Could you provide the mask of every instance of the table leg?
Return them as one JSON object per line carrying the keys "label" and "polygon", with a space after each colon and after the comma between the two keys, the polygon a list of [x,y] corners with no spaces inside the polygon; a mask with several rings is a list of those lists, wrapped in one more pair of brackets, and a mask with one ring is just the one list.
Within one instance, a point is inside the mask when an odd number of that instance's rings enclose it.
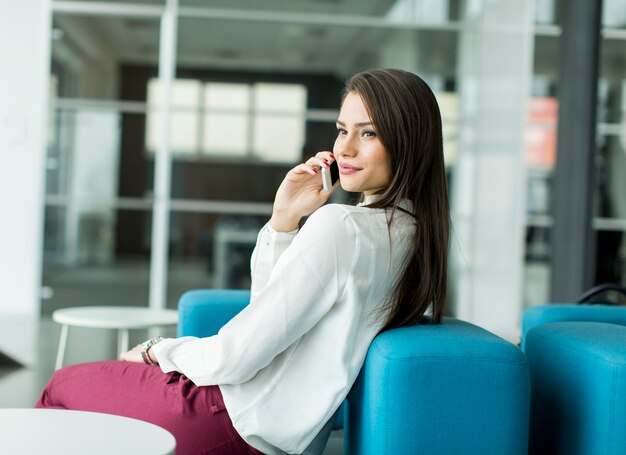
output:
{"label": "table leg", "polygon": [[121,354],[123,352],[127,352],[129,349],[129,330],[127,329],[119,329],[118,332],[118,351],[117,355]]}
{"label": "table leg", "polygon": [[62,325],[58,349],[55,367],[55,370],[62,368],[63,364],[69,329],[69,325]]}

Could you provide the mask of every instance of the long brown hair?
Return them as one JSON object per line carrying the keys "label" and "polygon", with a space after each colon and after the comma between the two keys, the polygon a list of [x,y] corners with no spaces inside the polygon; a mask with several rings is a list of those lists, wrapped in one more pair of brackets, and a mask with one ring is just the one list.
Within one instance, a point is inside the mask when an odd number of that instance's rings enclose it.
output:
{"label": "long brown hair", "polygon": [[443,150],[441,118],[439,108],[433,92],[423,80],[415,74],[395,69],[373,69],[356,74],[347,81],[344,94],[355,92],[361,96],[378,135],[387,153],[392,176],[389,184],[368,207],[391,209],[391,219],[401,200],[406,199],[412,202],[416,221],[416,228],[407,262],[388,302],[383,309],[386,319],[383,330],[421,322],[428,307],[432,308],[431,322],[439,323],[446,299],[447,264],[450,222]]}

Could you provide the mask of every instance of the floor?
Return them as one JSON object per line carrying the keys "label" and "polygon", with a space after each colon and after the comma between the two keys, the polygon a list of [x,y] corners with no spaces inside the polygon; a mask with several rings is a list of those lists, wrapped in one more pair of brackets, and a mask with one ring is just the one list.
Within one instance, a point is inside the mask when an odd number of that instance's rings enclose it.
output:
{"label": "floor", "polygon": [[[51,320],[51,316],[43,316],[39,322],[37,333],[36,361],[33,365],[22,367],[10,364],[4,359],[0,359],[0,408],[30,408],[37,400],[41,391],[53,373],[60,330],[60,326]],[[116,334],[112,331],[106,330],[71,328],[69,336],[65,364],[71,364],[95,360],[110,359],[116,357]],[[333,432],[323,455],[342,455],[342,432]],[[131,346],[146,339],[148,335],[146,331],[137,330],[131,333]],[[174,336],[173,329],[162,329],[164,336]]]}

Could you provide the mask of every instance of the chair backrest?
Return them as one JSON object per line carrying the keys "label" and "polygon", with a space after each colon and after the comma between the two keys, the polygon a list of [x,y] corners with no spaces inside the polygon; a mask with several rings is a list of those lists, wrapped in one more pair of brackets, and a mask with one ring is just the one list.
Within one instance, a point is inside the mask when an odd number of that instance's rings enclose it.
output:
{"label": "chair backrest", "polygon": [[558,322],[575,321],[598,322],[611,323],[621,325],[626,325],[626,307],[594,304],[595,305],[583,304],[548,304],[529,308],[524,313],[522,323],[522,350],[525,351],[526,337],[528,331],[533,328],[542,324]]}
{"label": "chair backrest", "polygon": [[445,317],[441,325],[415,325],[383,332],[374,339],[361,372],[348,398],[348,415],[346,432],[344,436],[344,453],[364,455],[388,453],[435,454],[527,454],[529,402],[529,381],[528,366],[524,354],[512,344],[485,330],[468,323]]}

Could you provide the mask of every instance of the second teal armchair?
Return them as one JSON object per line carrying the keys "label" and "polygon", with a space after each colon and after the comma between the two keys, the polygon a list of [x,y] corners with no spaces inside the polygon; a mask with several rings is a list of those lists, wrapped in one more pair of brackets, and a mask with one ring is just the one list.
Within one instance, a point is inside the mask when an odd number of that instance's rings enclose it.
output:
{"label": "second teal armchair", "polygon": [[552,304],[531,308],[525,312],[523,320],[523,347],[529,362],[532,385],[529,454],[586,455],[626,454],[626,307],[603,305]]}

